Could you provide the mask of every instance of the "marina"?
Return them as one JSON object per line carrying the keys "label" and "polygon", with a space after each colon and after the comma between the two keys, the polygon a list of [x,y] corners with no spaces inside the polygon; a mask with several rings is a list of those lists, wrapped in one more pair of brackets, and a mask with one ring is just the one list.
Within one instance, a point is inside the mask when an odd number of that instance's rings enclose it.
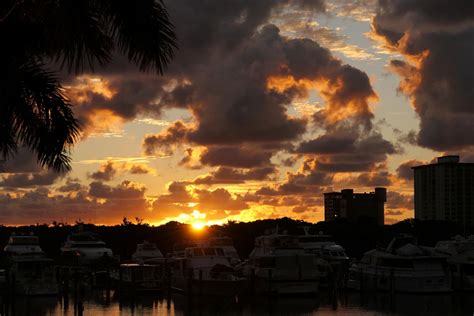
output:
{"label": "marina", "polygon": [[[112,253],[120,253],[120,249],[110,247],[98,233],[86,232],[68,234],[67,242],[59,250],[59,256],[49,258],[40,246],[42,237],[28,233],[11,234],[4,249],[4,257],[14,263],[0,270],[1,295],[0,308],[4,315],[86,315],[100,312],[104,315],[188,315],[193,313],[243,315],[265,314],[288,315],[306,314],[407,315],[444,315],[442,311],[450,310],[450,315],[466,315],[473,307],[469,268],[472,250],[472,237],[454,237],[450,240],[441,240],[433,247],[419,246],[415,237],[407,234],[399,234],[389,242],[387,247],[378,247],[368,251],[358,260],[347,255],[347,249],[334,241],[333,237],[322,232],[315,234],[307,230],[302,234],[277,228],[263,230],[264,234],[255,236],[253,247],[243,262],[232,238],[220,235],[177,243],[168,247],[171,251],[161,250],[155,241],[138,242],[128,256],[120,258]],[[35,261],[35,272],[19,269],[26,259]],[[74,254],[75,259],[65,264],[64,256]],[[417,300],[413,310],[406,309],[406,304],[415,304],[412,300]]]}
{"label": "marina", "polygon": [[4,291],[19,295],[54,295],[58,294],[58,285],[55,278],[54,271],[54,261],[47,257],[39,245],[39,240],[37,236],[31,235],[20,235],[12,234],[9,239],[4,251],[7,257],[7,262],[3,268],[3,273]]}

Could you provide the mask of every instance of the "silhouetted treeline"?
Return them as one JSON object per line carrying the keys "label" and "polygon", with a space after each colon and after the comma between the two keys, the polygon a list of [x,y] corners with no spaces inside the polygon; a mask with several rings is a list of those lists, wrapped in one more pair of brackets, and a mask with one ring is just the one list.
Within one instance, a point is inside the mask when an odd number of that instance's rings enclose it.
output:
{"label": "silhouetted treeline", "polygon": [[[125,220],[121,225],[111,226],[98,226],[91,224],[81,224],[83,230],[97,233],[118,256],[124,260],[128,259],[135,250],[137,244],[145,240],[156,243],[160,250],[165,254],[170,253],[173,249],[174,244],[192,240],[205,239],[212,236],[226,236],[231,237],[240,256],[245,259],[253,248],[256,237],[264,234],[265,230],[279,228],[280,232],[286,231],[290,234],[303,234],[301,226],[310,226],[310,233],[322,233],[332,235],[337,243],[345,247],[348,255],[352,257],[360,258],[363,253],[378,246],[385,247],[394,236],[403,233],[411,234],[417,237],[420,245],[433,246],[438,240],[447,240],[458,234],[472,234],[474,230],[464,232],[462,228],[452,222],[407,220],[392,225],[376,226],[369,222],[349,223],[343,220],[328,222],[321,222],[314,224],[288,218],[276,219],[260,220],[246,223],[242,222],[230,222],[221,226],[211,226],[199,231],[193,229],[190,225],[172,222],[159,226],[151,226],[142,223],[134,224]],[[54,225],[38,225],[15,227],[0,226],[0,245],[2,250],[12,232],[21,233],[33,233],[39,237],[42,249],[53,259],[59,255],[61,246],[69,234],[77,231],[79,226],[59,224],[55,223]]]}

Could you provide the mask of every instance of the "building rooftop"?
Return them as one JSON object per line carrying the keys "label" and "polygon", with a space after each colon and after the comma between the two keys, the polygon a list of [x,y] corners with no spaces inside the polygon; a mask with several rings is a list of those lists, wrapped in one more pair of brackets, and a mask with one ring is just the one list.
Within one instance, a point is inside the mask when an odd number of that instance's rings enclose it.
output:
{"label": "building rooftop", "polygon": [[448,155],[446,156],[442,156],[437,158],[437,162],[436,163],[432,163],[416,166],[410,167],[413,169],[435,166],[443,164],[451,164],[470,165],[474,165],[474,163],[464,162],[460,162],[460,156],[456,155]]}
{"label": "building rooftop", "polygon": [[336,195],[351,194],[356,197],[369,196],[373,196],[378,192],[382,191],[386,192],[386,188],[377,187],[376,189],[375,187],[375,191],[367,192],[363,192],[357,193],[359,192],[354,192],[353,189],[344,189],[338,192],[335,191],[323,193],[325,195]]}

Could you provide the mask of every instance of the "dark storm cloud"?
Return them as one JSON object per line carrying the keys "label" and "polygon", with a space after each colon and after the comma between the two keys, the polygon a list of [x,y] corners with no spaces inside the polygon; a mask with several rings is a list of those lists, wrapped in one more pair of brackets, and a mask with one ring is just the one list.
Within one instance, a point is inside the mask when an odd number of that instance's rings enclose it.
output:
{"label": "dark storm cloud", "polygon": [[[115,116],[125,121],[129,121],[141,114],[151,113],[158,117],[161,112],[162,108],[156,104],[155,99],[159,97],[163,92],[162,87],[166,82],[163,78],[151,75],[147,75],[136,73],[129,74],[125,71],[120,75],[109,76],[106,74],[90,75],[74,80],[66,90],[66,93],[75,105],[74,110],[86,132],[94,132],[94,128],[101,123],[94,117],[101,111],[107,111],[106,114]],[[103,77],[107,78],[101,81],[97,81],[96,77]]]}
{"label": "dark storm cloud", "polygon": [[130,174],[138,175],[141,174],[148,174],[150,173],[150,169],[145,167],[146,166],[136,164],[130,166],[130,171],[129,169]]}
{"label": "dark storm cloud", "polygon": [[324,0],[292,0],[288,2],[293,5],[298,6],[304,9],[311,9],[320,12],[325,12],[326,10],[326,4]]}
{"label": "dark storm cloud", "polygon": [[407,181],[412,181],[413,179],[414,171],[413,173],[412,167],[421,165],[426,164],[426,162],[418,160],[410,160],[402,162],[397,168],[396,171],[398,177]]}
{"label": "dark storm cloud", "polygon": [[401,149],[389,141],[384,139],[380,133],[373,131],[367,134],[352,126],[344,126],[334,129],[330,129],[328,133],[317,138],[306,142],[301,143],[297,150],[298,153],[317,155],[318,167],[320,171],[336,173],[339,172],[360,172],[374,170],[379,163],[383,163],[390,154],[400,153]]}
{"label": "dark storm cloud", "polygon": [[[289,5],[302,7],[308,10],[323,12],[325,8],[324,1],[320,0],[309,1],[305,0],[263,0],[259,1],[241,0],[222,1],[216,0],[201,2],[190,0],[177,0],[166,3],[172,20],[176,27],[180,48],[166,75],[161,77],[152,74],[140,73],[135,66],[130,64],[125,57],[117,53],[114,57],[113,62],[104,69],[99,69],[97,74],[86,74],[78,79],[62,71],[63,81],[68,89],[68,94],[76,105],[75,110],[82,121],[87,133],[87,128],[94,124],[92,114],[98,110],[106,110],[125,120],[130,120],[141,114],[160,115],[163,108],[167,106],[181,106],[190,97],[189,93],[193,91],[193,87],[186,83],[190,80],[195,81],[201,71],[220,58],[222,54],[230,52],[252,36],[256,29],[267,21],[272,10],[285,7]],[[104,94],[102,89],[96,89],[97,85],[87,79],[98,78],[104,78],[104,86],[113,93],[109,95]],[[176,86],[171,94],[166,87],[172,80]],[[88,88],[84,89],[85,84]]]}
{"label": "dark storm cloud", "polygon": [[169,184],[167,190],[168,192],[160,195],[153,203],[152,207],[154,212],[156,212],[158,217],[161,218],[172,217],[177,216],[182,213],[192,212],[192,209],[190,208],[188,203],[192,203],[195,202],[193,197],[187,188],[187,183],[181,182],[173,182]]}
{"label": "dark storm cloud", "polygon": [[384,40],[389,47],[407,57],[409,61],[391,61],[391,68],[404,79],[400,82],[400,90],[410,96],[420,120],[420,130],[416,138],[419,145],[441,151],[466,148],[474,145],[474,140],[467,131],[474,130],[474,90],[471,85],[474,80],[474,13],[474,3],[470,0],[464,0],[449,2],[441,0],[423,1],[397,0],[393,1],[381,0],[373,24],[374,33]]}
{"label": "dark storm cloud", "polygon": [[0,187],[11,189],[20,188],[32,188],[34,187],[51,185],[65,176],[65,173],[58,173],[52,170],[45,170],[38,164],[36,156],[26,148],[21,147],[14,156],[10,157],[5,161],[0,163]]}
{"label": "dark storm cloud", "polygon": [[222,188],[219,188],[212,191],[208,190],[196,190],[198,204],[200,209],[204,211],[236,211],[243,210],[248,208],[248,204],[240,196],[234,197],[226,190]]}
{"label": "dark storm cloud", "polygon": [[88,177],[95,180],[104,182],[113,180],[117,175],[118,173],[122,173],[127,172],[134,175],[153,174],[154,170],[149,167],[145,164],[124,162],[119,162],[110,160],[100,165],[99,170],[88,175]]}
{"label": "dark storm cloud", "polygon": [[[280,35],[277,27],[267,24],[273,11],[293,6],[316,12],[326,12],[325,1],[289,0],[243,0],[198,2],[191,0],[176,0],[167,2],[168,9],[176,28],[180,49],[165,76],[161,77],[140,73],[121,56],[117,55],[113,63],[97,75],[104,81],[98,81],[92,76],[67,80],[73,100],[78,104],[76,110],[86,126],[98,125],[92,121],[101,122],[100,110],[107,110],[105,116],[116,116],[126,121],[142,114],[158,117],[164,108],[186,108],[192,112],[196,124],[188,126],[178,121],[162,133],[147,136],[143,142],[146,154],[172,154],[176,144],[187,143],[208,146],[208,154],[201,157],[206,158],[217,151],[214,146],[237,146],[250,143],[254,144],[271,143],[280,144],[260,155],[272,155],[281,149],[283,143],[298,140],[306,131],[306,119],[287,116],[286,108],[294,99],[308,96],[308,87],[300,82],[306,80],[318,83],[318,88],[326,103],[326,107],[319,115],[323,118],[320,127],[326,130],[337,121],[349,118],[354,122],[347,132],[353,134],[357,126],[364,126],[366,133],[371,131],[373,115],[367,103],[376,96],[365,73],[334,58],[329,51],[310,39],[288,39]],[[273,77],[292,78],[295,82],[284,87],[278,86],[268,87],[268,81]],[[357,137],[366,137],[357,131]],[[334,136],[332,132],[328,133],[329,138]],[[217,165],[211,158],[210,164]]]}
{"label": "dark storm cloud", "polygon": [[288,172],[285,181],[273,187],[265,186],[256,191],[256,195],[271,196],[301,195],[303,196],[308,194],[313,195],[321,193],[323,187],[329,185],[333,182],[333,176],[327,173],[320,171],[315,160],[313,159],[306,159],[303,163],[300,171],[294,173]]}
{"label": "dark storm cloud", "polygon": [[36,155],[24,147],[20,147],[16,153],[12,156],[7,158],[6,161],[0,161],[0,173],[33,173],[40,172],[44,169],[38,164]]}
{"label": "dark storm cloud", "polygon": [[58,191],[61,192],[76,192],[85,189],[80,180],[81,179],[75,178],[67,178],[66,181],[66,183],[58,188]]}
{"label": "dark storm cloud", "polygon": [[202,153],[200,159],[203,164],[213,166],[223,166],[239,168],[248,168],[266,166],[270,165],[270,159],[273,153],[269,151],[264,151],[255,147],[231,147],[227,146],[225,147],[210,147]]}
{"label": "dark storm cloud", "polygon": [[213,185],[214,184],[232,184],[243,183],[250,180],[259,181],[268,180],[270,176],[275,175],[277,171],[275,167],[268,167],[256,168],[245,170],[237,169],[226,167],[219,167],[218,169],[212,172],[208,175],[198,177],[192,182],[195,184]]}
{"label": "dark storm cloud", "polygon": [[300,153],[306,154],[310,153],[317,154],[334,154],[338,153],[345,152],[349,149],[354,149],[354,144],[356,140],[355,135],[324,135],[312,140],[303,142],[300,144],[297,151]]}
{"label": "dark storm cloud", "polygon": [[[170,153],[173,144],[185,142],[208,147],[206,154],[201,155],[203,164],[243,167],[255,167],[246,161],[237,162],[238,155],[234,158],[235,162],[220,162],[214,159],[224,146],[238,153],[240,146],[251,144],[276,144],[273,149],[260,155],[265,158],[273,156],[285,143],[298,140],[306,131],[306,119],[287,116],[286,107],[298,98],[306,98],[309,92],[307,83],[310,82],[318,88],[326,103],[326,107],[320,116],[322,120],[318,126],[323,129],[334,129],[337,121],[349,118],[354,122],[347,132],[352,134],[361,125],[366,134],[371,132],[373,115],[369,107],[369,101],[376,98],[368,77],[365,73],[333,57],[331,52],[310,39],[291,39],[283,37],[275,25],[266,25],[271,9],[280,8],[288,1],[232,1],[228,3],[213,1],[197,4],[191,0],[169,2],[170,14],[175,17],[181,50],[166,76],[180,80],[174,87],[163,94],[157,106],[161,108],[173,106],[187,108],[191,111],[195,120],[195,125],[184,130],[175,138],[174,126],[156,135],[150,135],[145,138],[144,147],[147,153],[165,152]],[[292,5],[310,6],[320,11],[324,8],[321,3],[292,1]],[[363,132],[357,131],[355,139]]]}
{"label": "dark storm cloud", "polygon": [[41,186],[47,186],[53,184],[60,179],[66,175],[64,174],[55,172],[54,170],[44,170],[44,171],[33,173],[23,173],[9,174],[4,176],[0,181],[0,187],[9,188],[9,189],[16,188],[29,188]]}
{"label": "dark storm cloud", "polygon": [[117,171],[114,166],[113,162],[109,161],[107,163],[101,166],[100,170],[97,171],[89,175],[89,177],[95,180],[102,181],[109,181],[113,179],[117,172]]}
{"label": "dark storm cloud", "polygon": [[401,208],[406,209],[413,209],[414,205],[413,195],[403,194],[399,193],[395,191],[388,191],[387,194],[387,208],[390,209],[397,209]]}
{"label": "dark storm cloud", "polygon": [[93,182],[89,184],[89,194],[94,197],[98,198],[113,199],[143,199],[146,188],[143,186],[133,182],[127,180],[116,186],[110,186],[101,182],[97,181]]}
{"label": "dark storm cloud", "polygon": [[183,143],[187,134],[189,130],[184,123],[180,121],[176,121],[169,127],[165,130],[158,134],[154,135],[147,135],[144,140],[143,145],[145,153],[149,155],[158,154],[162,153],[165,155],[172,155],[174,152],[174,145]]}
{"label": "dark storm cloud", "polygon": [[280,184],[275,187],[270,187],[266,186],[261,188],[257,190],[255,194],[259,195],[270,196],[275,196],[302,195],[312,193],[316,193],[315,191],[304,185],[298,184],[290,180],[284,183]]}
{"label": "dark storm cloud", "polygon": [[392,183],[392,181],[390,173],[386,171],[383,171],[379,172],[363,173],[356,177],[357,180],[354,185],[369,187],[381,187],[390,186]]}

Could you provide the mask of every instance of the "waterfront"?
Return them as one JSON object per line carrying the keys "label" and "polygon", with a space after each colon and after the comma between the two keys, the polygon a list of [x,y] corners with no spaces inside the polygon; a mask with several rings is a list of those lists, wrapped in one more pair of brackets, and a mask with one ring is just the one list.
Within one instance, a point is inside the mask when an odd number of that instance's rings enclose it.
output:
{"label": "waterfront", "polygon": [[[244,315],[356,315],[364,316],[385,315],[474,315],[474,293],[458,293],[431,295],[397,294],[392,297],[387,294],[372,294],[362,297],[358,292],[351,292],[339,297],[337,310],[323,291],[318,297],[290,298],[265,297],[256,299],[231,300],[209,299],[189,302],[185,296],[172,294],[170,298],[157,295],[146,295],[138,296],[133,299],[129,296],[124,299],[119,299],[112,291],[108,294],[104,291],[91,291],[82,301],[83,310],[82,315],[100,315],[104,316],[121,315]],[[75,298],[71,296],[67,299],[55,297],[17,297],[10,301],[2,297],[1,315],[70,316],[81,315]]]}

